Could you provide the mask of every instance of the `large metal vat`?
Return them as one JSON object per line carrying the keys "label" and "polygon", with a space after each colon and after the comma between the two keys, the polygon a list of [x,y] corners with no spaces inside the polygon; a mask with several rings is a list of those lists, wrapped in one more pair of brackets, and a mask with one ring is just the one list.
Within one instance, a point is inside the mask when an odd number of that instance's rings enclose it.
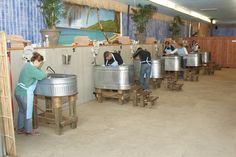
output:
{"label": "large metal vat", "polygon": [[[154,59],[156,60],[152,60],[151,71],[151,76],[149,77],[154,78],[163,78],[164,70],[164,60],[162,59]],[[134,71],[135,79],[137,79],[138,80],[140,75],[140,71],[141,65],[140,60],[134,60]]]}
{"label": "large metal vat", "polygon": [[76,75],[60,74],[49,74],[48,77],[40,81],[38,81],[37,86],[35,92],[36,95],[48,96],[52,97],[53,96],[67,96],[77,94],[77,77]]}
{"label": "large metal vat", "polygon": [[166,56],[162,57],[164,58],[164,67],[165,71],[180,71],[183,69],[181,68],[182,62],[182,58],[179,56]]}
{"label": "large metal vat", "polygon": [[211,53],[209,52],[201,52],[201,60],[203,64],[209,63],[211,59]]}
{"label": "large metal vat", "polygon": [[94,66],[94,78],[95,88],[105,89],[122,90],[126,90],[130,89],[133,83],[134,79],[134,66],[132,65],[125,65],[114,67],[106,66],[102,66],[98,65],[100,66]]}
{"label": "large metal vat", "polygon": [[201,66],[201,54],[197,53],[190,53],[190,55],[189,53],[187,57],[186,55],[187,61],[187,66],[190,67],[197,67]]}
{"label": "large metal vat", "polygon": [[163,78],[164,76],[164,60],[162,59],[155,59],[157,60],[152,60],[152,65],[151,78]]}
{"label": "large metal vat", "polygon": [[141,65],[140,60],[134,60],[133,65],[134,63],[134,76],[135,80],[139,80],[140,72]]}

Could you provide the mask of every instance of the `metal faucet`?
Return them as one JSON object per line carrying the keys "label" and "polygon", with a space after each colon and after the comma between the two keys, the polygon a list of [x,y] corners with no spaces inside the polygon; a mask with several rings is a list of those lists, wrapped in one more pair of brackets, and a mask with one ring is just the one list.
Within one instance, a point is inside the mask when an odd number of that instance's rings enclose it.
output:
{"label": "metal faucet", "polygon": [[46,71],[51,70],[49,71],[55,74],[55,72],[52,68],[51,66],[47,66]]}

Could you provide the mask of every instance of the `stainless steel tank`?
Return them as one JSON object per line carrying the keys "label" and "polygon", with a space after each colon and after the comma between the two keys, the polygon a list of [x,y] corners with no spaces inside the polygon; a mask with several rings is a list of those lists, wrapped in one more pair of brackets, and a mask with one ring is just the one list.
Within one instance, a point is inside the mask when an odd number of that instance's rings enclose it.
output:
{"label": "stainless steel tank", "polygon": [[122,90],[126,90],[130,89],[134,81],[134,66],[132,65],[124,65],[115,67],[96,65],[98,66],[94,66],[94,78],[95,88],[105,89]]}
{"label": "stainless steel tank", "polygon": [[49,74],[48,77],[40,81],[38,81],[37,86],[34,93],[37,95],[48,96],[52,97],[53,96],[67,96],[77,94],[77,77],[76,75],[62,74]]}
{"label": "stainless steel tank", "polygon": [[140,60],[134,60],[133,65],[134,63],[134,76],[135,80],[139,80],[140,72],[141,65]]}
{"label": "stainless steel tank", "polygon": [[201,52],[201,60],[203,64],[209,63],[211,59],[211,53],[209,52]]}
{"label": "stainless steel tank", "polygon": [[164,60],[162,59],[155,59],[157,60],[152,60],[152,65],[151,78],[163,78],[164,76]]}
{"label": "stainless steel tank", "polygon": [[182,70],[181,66],[182,64],[182,60],[180,56],[165,56],[163,57],[164,61],[164,67],[165,71],[180,71]]}
{"label": "stainless steel tank", "polygon": [[[164,60],[160,58],[161,59],[158,59],[152,60],[151,69],[151,76],[149,77],[154,78],[163,78],[164,72]],[[134,75],[136,80],[139,80],[140,72],[141,65],[140,60],[134,60]]]}
{"label": "stainless steel tank", "polygon": [[197,53],[189,53],[187,57],[186,55],[187,61],[187,66],[190,67],[197,67],[201,66],[201,54]]}

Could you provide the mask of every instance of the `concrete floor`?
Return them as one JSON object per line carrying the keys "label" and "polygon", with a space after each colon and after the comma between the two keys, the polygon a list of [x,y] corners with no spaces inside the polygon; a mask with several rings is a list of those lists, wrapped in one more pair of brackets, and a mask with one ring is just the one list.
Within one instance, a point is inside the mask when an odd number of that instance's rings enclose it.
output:
{"label": "concrete floor", "polygon": [[158,89],[152,93],[159,95],[160,99],[155,107],[151,109],[146,108],[134,107],[130,104],[120,105],[112,101],[107,101],[101,104],[94,101],[78,106],[78,115],[79,117],[78,128],[74,130],[67,128],[62,136],[57,136],[52,128],[44,127],[39,128],[41,135],[30,137],[22,135],[17,135],[17,151],[19,157],[82,157],[178,157],[236,157],[236,151],[236,69],[224,69],[218,72],[213,76],[201,76],[199,82],[184,82],[183,92],[173,92],[162,89]]}

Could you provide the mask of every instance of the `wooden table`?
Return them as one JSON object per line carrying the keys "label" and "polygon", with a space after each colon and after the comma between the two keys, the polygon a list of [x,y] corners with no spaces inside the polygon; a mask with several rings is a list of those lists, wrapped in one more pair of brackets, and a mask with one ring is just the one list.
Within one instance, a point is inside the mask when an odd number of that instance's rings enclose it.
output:
{"label": "wooden table", "polygon": [[[39,120],[42,119],[48,124],[55,124],[56,127],[55,128],[57,134],[60,135],[62,134],[62,130],[64,126],[69,125],[70,125],[72,129],[73,129],[77,128],[77,124],[78,118],[76,112],[76,95],[73,95],[67,96],[68,100],[69,108],[69,115],[65,116],[63,116],[62,109],[62,98],[66,98],[64,97],[45,97],[46,106],[46,110],[43,110],[39,107],[37,99],[37,95],[36,94],[34,101],[34,105],[33,124],[34,128],[37,128],[38,126]],[[39,110],[43,113],[38,114],[38,110]]]}

